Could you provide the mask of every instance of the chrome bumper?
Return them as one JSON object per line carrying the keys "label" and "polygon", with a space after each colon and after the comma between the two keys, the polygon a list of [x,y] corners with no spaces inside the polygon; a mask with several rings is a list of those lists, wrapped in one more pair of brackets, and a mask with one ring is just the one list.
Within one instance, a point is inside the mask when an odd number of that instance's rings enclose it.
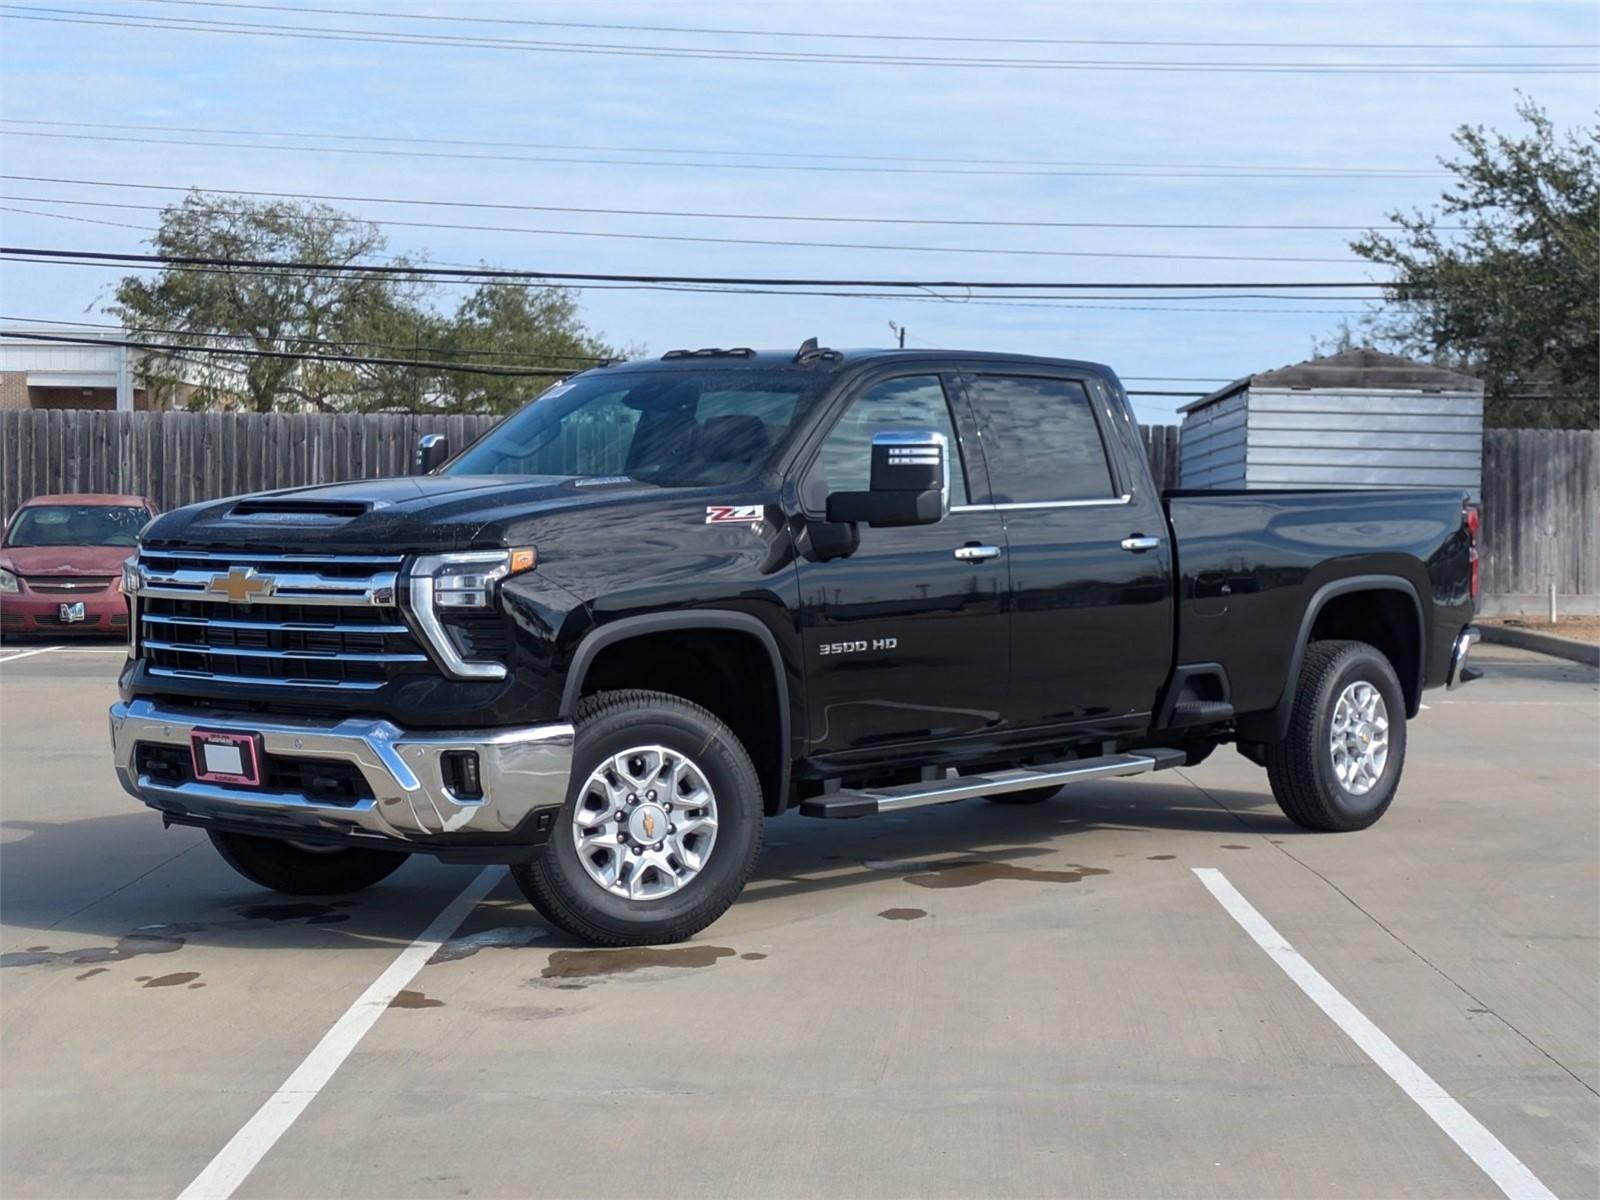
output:
{"label": "chrome bumper", "polygon": [[1480,631],[1474,626],[1467,626],[1462,630],[1455,642],[1452,650],[1446,684],[1447,689],[1456,689],[1463,681],[1463,675],[1472,647],[1480,641]]}
{"label": "chrome bumper", "polygon": [[[255,719],[206,715],[163,708],[146,699],[112,705],[110,720],[115,766],[121,784],[131,795],[181,820],[269,826],[273,829],[356,838],[364,836],[414,842],[424,849],[432,842],[517,841],[535,810],[556,808],[565,802],[575,732],[569,722],[477,731],[405,731],[384,720],[354,719],[332,722],[279,717]],[[352,763],[369,785],[372,797],[344,802],[314,798],[295,792],[236,787],[192,781],[171,784],[138,772],[134,755],[140,742],[189,747],[191,731],[198,729],[261,734],[265,755],[297,759],[328,759]],[[456,797],[444,784],[440,756],[453,749],[478,753],[482,798]]]}

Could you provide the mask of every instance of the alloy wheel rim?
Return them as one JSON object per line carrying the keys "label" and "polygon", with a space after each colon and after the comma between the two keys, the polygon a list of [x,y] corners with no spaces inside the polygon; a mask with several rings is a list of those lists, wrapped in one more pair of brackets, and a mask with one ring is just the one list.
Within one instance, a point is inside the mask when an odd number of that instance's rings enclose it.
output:
{"label": "alloy wheel rim", "polygon": [[1386,768],[1389,749],[1389,723],[1386,705],[1379,690],[1369,682],[1359,679],[1345,687],[1334,704],[1329,737],[1329,750],[1334,772],[1344,790],[1355,796],[1365,795],[1381,781]]}
{"label": "alloy wheel rim", "polygon": [[587,874],[609,893],[631,901],[660,899],[680,891],[704,870],[715,845],[718,827],[715,795],[703,771],[687,756],[661,744],[628,748],[604,760],[591,772],[577,797],[572,824],[574,847]]}

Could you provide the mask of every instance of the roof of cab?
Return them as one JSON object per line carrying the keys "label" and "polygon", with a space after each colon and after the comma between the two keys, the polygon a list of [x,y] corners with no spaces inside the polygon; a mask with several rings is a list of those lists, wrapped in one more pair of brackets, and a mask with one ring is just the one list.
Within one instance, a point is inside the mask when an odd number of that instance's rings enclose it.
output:
{"label": "roof of cab", "polygon": [[835,350],[820,348],[804,363],[797,362],[797,350],[754,350],[739,348],[733,350],[673,352],[668,356],[635,359],[593,368],[606,371],[648,371],[696,369],[766,369],[795,366],[828,374],[879,362],[936,362],[1032,364],[1073,369],[1110,376],[1111,370],[1102,364],[1085,361],[992,351],[974,351],[954,349],[930,349],[858,348]]}
{"label": "roof of cab", "polygon": [[135,507],[152,507],[151,502],[145,497],[129,494],[89,493],[65,493],[34,496],[18,506],[19,509],[29,507],[44,505],[126,506]]}

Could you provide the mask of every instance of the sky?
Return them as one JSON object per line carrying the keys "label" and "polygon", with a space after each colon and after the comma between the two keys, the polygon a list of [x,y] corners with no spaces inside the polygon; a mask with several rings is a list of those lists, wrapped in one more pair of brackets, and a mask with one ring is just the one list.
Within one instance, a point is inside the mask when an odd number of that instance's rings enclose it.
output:
{"label": "sky", "polygon": [[[144,209],[182,195],[128,184],[360,196],[338,206],[368,219],[520,228],[443,229],[386,224],[391,252],[438,262],[577,272],[1111,283],[1375,280],[1385,273],[1350,254],[1348,241],[1395,209],[1430,208],[1448,181],[1438,163],[1462,123],[1511,129],[1519,89],[1543,105],[1561,129],[1594,122],[1600,89],[1595,73],[1539,73],[1521,64],[1596,64],[1600,4],[1497,1],[1205,3],[923,0],[915,5],[849,0],[675,4],[326,0],[209,5],[158,0],[10,0],[0,8],[0,173],[124,186],[0,179],[0,232],[6,245],[137,252],[158,214]],[[584,321],[614,344],[659,353],[682,346],[890,346],[902,325],[909,345],[998,350],[1106,361],[1135,389],[1204,393],[1217,383],[1300,360],[1362,305],[1333,291],[1302,299],[1210,299],[1138,290],[1130,300],[996,300],[951,287],[899,297],[695,294],[587,288],[580,293]],[[0,319],[102,321],[119,269],[9,262],[0,265]],[[825,216],[949,222],[1331,225],[1345,229],[1153,229],[758,220],[755,216]],[[615,46],[868,57],[868,62],[831,62],[595,52]],[[1331,72],[1329,66],[1520,64],[1496,73]],[[884,57],[1048,60],[1071,67],[908,65]],[[1183,397],[1134,396],[1142,421],[1169,422]],[[501,43],[410,45],[348,39],[398,33]],[[516,21],[762,31],[756,34],[531,25]],[[741,214],[717,219],[601,214],[597,208]],[[240,22],[227,33],[151,28],[149,22]],[[1119,61],[1203,67],[1099,70],[1082,64]],[[692,238],[801,241],[801,247],[697,242]],[[468,207],[475,204],[559,206],[570,213]],[[813,36],[820,34],[918,35],[927,41]],[[280,35],[310,29],[352,32],[322,39]],[[504,19],[505,23],[419,19],[426,15]]]}

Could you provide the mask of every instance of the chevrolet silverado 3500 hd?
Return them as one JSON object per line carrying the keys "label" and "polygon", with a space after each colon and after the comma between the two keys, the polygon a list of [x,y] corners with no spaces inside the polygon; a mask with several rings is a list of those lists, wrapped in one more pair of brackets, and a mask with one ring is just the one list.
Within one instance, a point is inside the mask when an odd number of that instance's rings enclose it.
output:
{"label": "chevrolet silverado 3500 hd", "polygon": [[808,341],[799,352],[687,351],[585,371],[554,387],[447,462],[436,436],[417,451],[424,475],[272,492],[192,505],[154,520],[125,571],[132,640],[111,722],[116,770],[124,788],[172,822],[204,828],[228,863],[258,885],[296,894],[352,891],[383,879],[412,852],[454,861],[508,863],[527,897],[554,925],[598,944],[683,940],[711,923],[737,898],[759,855],[764,820],[794,809],[812,818],[856,817],[979,796],[1000,802],[1035,802],[1073,781],[1193,765],[1225,742],[1262,767],[1287,818],[1313,830],[1359,830],[1378,820],[1394,798],[1424,688],[1460,683],[1476,635],[1477,515],[1460,490],[1158,492],[1122,385],[1106,366],[984,352],[831,351]]}

